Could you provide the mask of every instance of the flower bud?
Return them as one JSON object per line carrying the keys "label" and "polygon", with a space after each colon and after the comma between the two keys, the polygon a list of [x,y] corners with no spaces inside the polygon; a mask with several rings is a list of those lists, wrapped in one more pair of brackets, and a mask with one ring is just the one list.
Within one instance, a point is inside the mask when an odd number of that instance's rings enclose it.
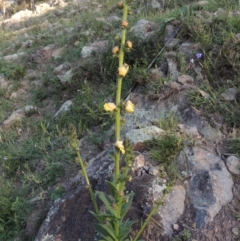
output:
{"label": "flower bud", "polygon": [[133,45],[131,41],[128,40],[126,43],[126,45],[127,49],[131,49]]}
{"label": "flower bud", "polygon": [[115,55],[118,55],[119,53],[119,48],[120,47],[116,46],[112,49],[112,53]]}
{"label": "flower bud", "polygon": [[115,147],[120,150],[121,153],[124,154],[125,154],[125,150],[123,145],[123,141],[118,141],[115,143]]}
{"label": "flower bud", "polygon": [[128,26],[128,22],[125,20],[123,21],[122,22],[122,27],[125,28]]}
{"label": "flower bud", "polygon": [[129,69],[129,66],[126,64],[122,65],[124,66],[118,68],[118,72],[119,76],[124,77],[127,73]]}
{"label": "flower bud", "polygon": [[116,105],[114,103],[108,102],[110,103],[105,103],[104,106],[104,110],[109,112],[113,112],[116,108]]}
{"label": "flower bud", "polygon": [[129,100],[127,100],[125,104],[125,110],[127,113],[131,113],[134,112],[134,107],[135,107],[133,103]]}

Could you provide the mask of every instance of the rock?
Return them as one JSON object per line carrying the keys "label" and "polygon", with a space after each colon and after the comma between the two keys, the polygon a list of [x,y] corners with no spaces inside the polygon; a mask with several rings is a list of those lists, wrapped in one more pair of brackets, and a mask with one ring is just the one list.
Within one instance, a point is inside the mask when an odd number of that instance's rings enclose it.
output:
{"label": "rock", "polygon": [[3,89],[7,89],[8,85],[8,83],[6,79],[2,76],[0,76],[0,88]]}
{"label": "rock", "polygon": [[162,7],[160,3],[161,2],[159,2],[156,0],[151,0],[150,3],[149,2],[151,8],[154,9],[161,9]]}
{"label": "rock", "polygon": [[71,100],[69,100],[63,103],[63,104],[57,112],[55,113],[54,118],[56,118],[60,116],[61,115],[63,114],[61,113],[64,113],[70,110],[70,108],[72,105],[73,104]]}
{"label": "rock", "polygon": [[108,41],[106,40],[102,41],[98,41],[93,43],[89,46],[85,46],[82,48],[81,55],[82,58],[87,58],[91,56],[94,52],[99,53],[103,52],[107,49],[108,43]]}
{"label": "rock", "polygon": [[134,158],[134,160],[132,170],[135,171],[140,168],[144,166],[145,162],[145,158],[144,155],[140,154]]}
{"label": "rock", "polygon": [[152,69],[150,70],[151,74],[151,81],[156,81],[160,79],[161,78],[167,77],[166,76],[164,72],[159,69],[161,68],[154,68],[156,69]]}
{"label": "rock", "polygon": [[70,82],[73,75],[73,73],[71,69],[69,70],[63,75],[57,75],[58,78],[62,84],[65,84]]}
{"label": "rock", "polygon": [[239,234],[239,228],[235,227],[231,229],[233,230],[232,231],[235,236],[238,236]]}
{"label": "rock", "polygon": [[106,18],[107,21],[111,23],[116,22],[122,21],[120,20],[122,19],[117,16],[113,15],[114,16],[110,16]]}
{"label": "rock", "polygon": [[163,191],[167,188],[165,184],[162,180],[161,178],[157,177],[153,177],[153,178],[152,182],[148,185],[148,191],[146,197],[147,200],[152,200],[151,203],[153,203],[157,201],[162,197],[163,193]]}
{"label": "rock", "polygon": [[165,47],[166,45],[167,49],[170,49],[177,46],[180,42],[180,39],[173,38],[175,37],[177,33],[177,29],[172,25],[168,24],[166,27],[165,34],[165,39],[164,37]]}
{"label": "rock", "polygon": [[161,221],[163,228],[163,234],[168,236],[172,234],[173,230],[172,229],[173,225],[176,223],[183,213],[184,211],[184,204],[186,195],[186,191],[185,190],[182,186],[178,185],[177,185],[175,186],[174,186],[169,194],[168,193],[164,199],[164,201],[165,205],[159,207],[158,212],[162,219]]}
{"label": "rock", "polygon": [[229,101],[237,99],[236,98],[236,97],[238,90],[235,88],[230,88],[228,89],[223,93],[221,95],[222,98]]}
{"label": "rock", "polygon": [[184,153],[186,154],[187,160],[185,164],[188,166],[192,174],[188,184],[187,192],[190,200],[194,208],[194,218],[193,222],[196,223],[196,228],[204,228],[207,223],[211,222],[221,209],[225,205],[231,201],[233,197],[232,189],[233,185],[233,181],[230,174],[227,170],[221,158],[208,151],[203,149],[199,147],[194,147],[191,149],[185,149]]}
{"label": "rock", "polygon": [[182,43],[179,47],[179,50],[188,57],[192,57],[194,53],[193,49],[194,45],[194,43],[184,42],[186,43]]}
{"label": "rock", "polygon": [[28,18],[32,16],[33,12],[27,9],[26,10],[22,10],[18,12],[11,16],[11,20],[15,20],[19,21],[21,19]]}
{"label": "rock", "polygon": [[55,49],[52,53],[51,57],[53,57],[55,59],[59,58],[64,50],[64,47],[60,47],[62,48]]}
{"label": "rock", "polygon": [[[33,13],[32,11],[25,9],[27,10],[22,10],[18,12],[11,16],[11,18],[5,21],[4,22],[4,28],[7,29],[18,30],[22,28],[22,25],[24,21],[23,20],[27,21],[32,15]],[[21,23],[22,21],[22,24],[19,23]]]}
{"label": "rock", "polygon": [[209,99],[210,95],[204,91],[198,88],[198,90],[203,97],[207,99],[208,97]]}
{"label": "rock", "polygon": [[173,230],[178,231],[179,229],[179,225],[177,224],[173,224]]}
{"label": "rock", "polygon": [[26,56],[26,53],[24,52],[20,52],[20,53],[9,55],[3,57],[4,60],[8,62],[16,61],[20,60],[23,56]]}
{"label": "rock", "polygon": [[66,73],[66,71],[68,71],[71,67],[71,65],[70,64],[66,62],[67,63],[64,63],[60,65],[53,70],[53,73],[57,75],[62,75]]}
{"label": "rock", "polygon": [[21,49],[25,49],[29,48],[33,45],[34,41],[30,39],[22,43]]}
{"label": "rock", "polygon": [[193,127],[189,127],[189,128],[185,126],[182,124],[178,124],[178,126],[180,129],[180,131],[184,133],[189,137],[195,140],[200,139],[201,139],[201,136],[198,131],[196,127],[195,126]]}
{"label": "rock", "polygon": [[154,30],[157,26],[157,24],[153,22],[148,21],[144,19],[140,20],[130,29],[130,32],[132,32],[134,36],[140,39],[145,40],[153,35],[154,31]]}
{"label": "rock", "polygon": [[140,142],[142,143],[142,142],[153,139],[154,137],[156,138],[164,133],[165,133],[165,131],[155,126],[147,126],[147,127],[139,129],[135,129],[131,130],[126,133],[126,137],[135,145]]}
{"label": "rock", "polygon": [[204,1],[199,1],[196,3],[198,6],[202,6],[208,4],[210,2],[206,1],[202,0]]}
{"label": "rock", "polygon": [[169,52],[165,54],[167,60],[168,66],[168,74],[169,74],[172,81],[177,81],[178,79],[179,73],[177,69],[177,62],[175,61],[176,53],[174,52]]}
{"label": "rock", "polygon": [[24,107],[25,114],[29,116],[36,113],[39,113],[38,109],[36,109],[38,108],[30,105],[28,105]]}
{"label": "rock", "polygon": [[74,44],[75,48],[76,47],[80,44],[80,41],[75,41]]}
{"label": "rock", "polygon": [[15,111],[14,111],[7,120],[3,121],[5,122],[3,123],[5,128],[8,128],[9,127],[17,121],[22,120],[25,116],[25,111],[23,109],[19,109]]}
{"label": "rock", "polygon": [[148,171],[149,174],[155,176],[157,175],[159,171],[158,170],[158,169],[154,167],[150,167]]}
{"label": "rock", "polygon": [[19,98],[23,98],[27,96],[27,91],[23,89],[19,89],[16,91],[11,93],[10,97],[8,98],[11,100]]}
{"label": "rock", "polygon": [[193,77],[192,77],[188,75],[182,75],[178,77],[178,82],[184,85],[185,84],[194,84],[194,80]]}
{"label": "rock", "polygon": [[229,156],[226,160],[226,165],[229,171],[234,174],[239,175],[240,173],[240,161],[238,157],[234,156]]}
{"label": "rock", "polygon": [[223,135],[223,133],[219,130],[216,129],[212,127],[211,126],[206,120],[202,120],[202,125],[200,126],[198,130],[200,134],[204,136],[205,139],[209,141],[213,141],[217,142],[222,139]]}

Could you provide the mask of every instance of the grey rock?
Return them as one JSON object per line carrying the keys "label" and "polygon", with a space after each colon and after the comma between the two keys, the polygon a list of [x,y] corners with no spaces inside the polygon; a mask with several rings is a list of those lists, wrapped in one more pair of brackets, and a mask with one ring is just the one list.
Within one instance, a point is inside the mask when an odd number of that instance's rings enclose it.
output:
{"label": "grey rock", "polygon": [[169,52],[165,54],[167,60],[168,66],[168,74],[170,75],[170,79],[173,81],[177,81],[178,79],[179,73],[177,67],[177,63],[175,59],[176,53],[174,52]]}
{"label": "grey rock", "polygon": [[27,91],[21,88],[16,91],[12,92],[9,98],[11,100],[25,97],[27,95]]}
{"label": "grey rock", "polygon": [[232,231],[235,236],[238,236],[239,234],[239,228],[235,227],[231,229],[233,230]]}
{"label": "grey rock", "polygon": [[173,224],[173,230],[178,231],[179,229],[179,225],[177,224]]}
{"label": "grey rock", "polygon": [[195,216],[193,221],[196,223],[197,228],[204,228],[207,223],[211,222],[221,209],[221,208],[232,200],[233,195],[232,191],[233,181],[230,174],[227,170],[223,162],[219,156],[217,156],[210,152],[199,147],[194,147],[191,149],[186,149],[185,153],[187,157],[187,164],[192,174],[192,175],[188,184],[188,195],[195,209]]}
{"label": "grey rock", "polygon": [[173,230],[172,231],[173,224],[175,224],[181,216],[183,214],[184,208],[185,196],[186,198],[186,193],[185,189],[181,186],[179,185],[175,185],[177,186],[174,186],[169,194],[168,193],[164,199],[164,201],[165,205],[159,207],[158,212],[162,219],[163,233],[168,236],[172,234]]}
{"label": "grey rock", "polygon": [[181,40],[176,38],[172,38],[168,40],[166,44],[166,48],[169,49],[173,48],[179,45],[179,44]]}
{"label": "grey rock", "polygon": [[146,195],[150,197],[150,199],[153,199],[153,202],[157,201],[162,197],[163,191],[167,188],[165,184],[166,183],[163,183],[162,179],[158,177],[154,177],[154,178],[151,184],[148,189],[148,194]]}
{"label": "grey rock", "polygon": [[140,154],[134,158],[132,170],[134,171],[144,166],[145,162],[145,158],[144,155]]}
{"label": "grey rock", "polygon": [[240,161],[238,157],[234,156],[229,156],[226,160],[226,165],[229,171],[234,174],[239,175],[240,173]]}
{"label": "grey rock", "polygon": [[132,32],[134,36],[140,39],[145,40],[150,37],[151,37],[154,32],[153,30],[156,28],[157,24],[153,22],[147,21],[149,20],[141,19],[143,20],[139,20],[130,30],[130,32]]}
{"label": "grey rock", "polygon": [[5,89],[8,87],[8,81],[2,76],[0,76],[0,88]]}
{"label": "grey rock", "polygon": [[4,124],[4,127],[8,127],[10,126],[17,121],[22,120],[25,116],[25,111],[23,109],[19,109],[15,111],[14,111],[7,120],[5,120],[3,124]]}
{"label": "grey rock", "polygon": [[9,62],[16,61],[20,60],[23,56],[26,56],[26,53],[24,52],[19,52],[21,53],[9,55],[2,57],[5,61]]}
{"label": "grey rock", "polygon": [[157,137],[165,133],[165,131],[155,126],[147,126],[147,127],[139,129],[135,129],[131,130],[126,133],[126,136],[134,145],[140,142],[144,142],[145,141],[150,140],[155,137]]}
{"label": "grey rock", "polygon": [[63,103],[63,104],[57,112],[55,113],[54,118],[56,118],[62,115],[62,113],[64,113],[70,110],[70,108],[72,105],[73,104],[71,100],[69,100]]}
{"label": "grey rock", "polygon": [[157,175],[159,171],[158,172],[157,168],[153,167],[150,167],[148,171],[149,174],[155,176]]}
{"label": "grey rock", "polygon": [[150,7],[153,9],[161,9],[162,7],[160,3],[161,2],[159,2],[156,0],[151,0],[150,3]]}
{"label": "grey rock", "polygon": [[112,23],[113,22],[117,22],[122,21],[120,20],[122,19],[117,16],[113,15],[114,16],[110,16],[106,18],[107,21]]}
{"label": "grey rock", "polygon": [[197,126],[191,127],[189,127],[189,128],[185,126],[182,124],[178,124],[178,126],[180,129],[180,131],[184,133],[189,137],[195,140],[200,139],[201,139],[201,136],[198,131],[196,127]]}
{"label": "grey rock", "polygon": [[184,42],[186,43],[182,43],[179,47],[179,51],[186,55],[188,57],[192,57],[194,53],[193,49],[194,43]]}
{"label": "grey rock", "polygon": [[102,41],[98,41],[93,43],[89,46],[85,46],[82,48],[81,55],[82,58],[86,58],[91,57],[91,56],[94,52],[99,53],[106,51],[108,45],[108,41],[106,40]]}
{"label": "grey rock", "polygon": [[67,63],[64,63],[60,65],[53,70],[53,73],[57,75],[64,75],[71,67],[71,65],[70,64],[66,62]]}
{"label": "grey rock", "polygon": [[39,112],[37,108],[38,107],[30,106],[32,105],[28,105],[24,107],[25,114],[27,115],[31,115],[36,113],[40,113]]}
{"label": "grey rock", "polygon": [[194,84],[194,80],[193,77],[192,77],[188,75],[182,75],[178,77],[178,82],[182,84]]}
{"label": "grey rock", "polygon": [[223,94],[222,92],[221,96],[223,99],[231,101],[231,100],[235,100],[236,98],[236,97],[238,90],[235,88],[231,88],[227,89]]}
{"label": "grey rock", "polygon": [[62,84],[65,84],[70,83],[71,79],[73,75],[73,72],[71,68],[70,70],[68,70],[65,74],[61,75],[57,75],[58,78]]}

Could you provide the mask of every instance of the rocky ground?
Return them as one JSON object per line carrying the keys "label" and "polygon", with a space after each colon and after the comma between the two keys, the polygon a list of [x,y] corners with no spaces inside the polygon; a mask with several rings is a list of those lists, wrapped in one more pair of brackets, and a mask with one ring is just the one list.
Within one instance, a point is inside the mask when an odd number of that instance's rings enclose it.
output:
{"label": "rocky ground", "polygon": [[[239,106],[239,71],[240,61],[238,51],[240,40],[240,13],[237,9],[204,9],[212,2],[208,1],[200,1],[191,5],[186,1],[176,6],[177,15],[170,5],[161,1],[153,1],[137,3],[133,6],[133,16],[130,20],[129,34],[136,46],[132,53],[126,56],[132,67],[128,81],[124,87],[124,98],[129,99],[135,104],[135,112],[126,116],[121,136],[129,138],[133,145],[134,155],[132,174],[133,180],[127,186],[126,192],[135,192],[133,204],[128,217],[137,221],[132,230],[132,236],[136,233],[149,211],[170,183],[172,188],[142,236],[142,240],[189,240],[214,241],[239,240],[240,180],[240,162],[238,154],[238,147],[232,148],[233,140],[238,140],[240,121],[238,110]],[[112,151],[113,129],[111,121],[107,125],[101,104],[114,98],[114,81],[109,81],[115,78],[114,61],[110,55],[121,16],[114,4],[60,1],[52,3],[36,3],[36,11],[22,10],[14,14],[9,10],[10,15],[1,20],[2,35],[0,46],[0,95],[2,102],[0,118],[1,122],[0,172],[4,177],[0,184],[3,188],[6,179],[13,186],[28,190],[24,202],[35,205],[25,219],[21,220],[21,227],[13,235],[8,231],[8,237],[1,234],[4,240],[10,240],[61,241],[94,240],[95,234],[93,225],[95,221],[89,211],[93,208],[82,177],[79,173],[79,167],[74,161],[75,155],[68,148],[68,124],[73,123],[79,132],[79,144],[83,158],[88,162],[87,171],[95,190],[107,190],[105,181],[111,178],[113,167],[111,155]],[[13,158],[7,150],[16,148],[19,152],[13,152],[18,158]],[[162,145],[156,144],[169,138],[169,143],[162,149]],[[210,34],[223,37],[210,41]],[[31,139],[37,132],[41,139]],[[4,221],[0,225],[3,230],[7,230]],[[223,24],[226,18],[230,22],[228,27]],[[0,198],[6,198],[5,194],[0,192]],[[41,130],[40,135],[36,130],[38,125]],[[171,152],[165,156],[160,152]],[[162,14],[163,18],[159,20],[157,16]],[[231,28],[227,36],[227,27]],[[16,226],[16,221],[11,228]]]}

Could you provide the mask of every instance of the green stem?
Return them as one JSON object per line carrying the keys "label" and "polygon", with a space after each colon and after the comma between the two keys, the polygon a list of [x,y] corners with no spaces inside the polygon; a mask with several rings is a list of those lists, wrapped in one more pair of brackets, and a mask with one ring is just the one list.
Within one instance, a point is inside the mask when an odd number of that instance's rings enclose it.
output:
{"label": "green stem", "polygon": [[149,222],[152,217],[157,211],[159,207],[163,202],[164,197],[165,199],[166,194],[170,192],[171,188],[169,186],[166,191],[164,193],[160,200],[156,203],[150,213],[147,217],[147,218],[144,222],[140,229],[133,240],[133,241],[137,241],[137,240],[142,233],[146,226]]}
{"label": "green stem", "polygon": [[[120,108],[121,104],[121,98],[122,84],[122,80],[123,78],[119,76],[117,80],[117,84],[116,103],[117,108],[118,106],[115,116],[115,135],[116,141],[119,141],[120,139],[121,127],[121,112]],[[123,28],[121,34],[121,44],[119,56],[119,67],[123,67],[122,66],[124,62],[124,52],[126,37],[126,28]],[[120,151],[118,150],[116,151],[115,160],[115,171],[114,180],[116,184],[117,190],[119,186],[117,183],[120,173]],[[123,16],[122,21],[126,21],[127,17],[128,7],[125,0],[124,3]]]}
{"label": "green stem", "polygon": [[[119,76],[117,80],[117,84],[116,103],[117,109],[115,117],[115,135],[116,141],[120,141],[121,133],[121,98],[122,84],[122,80],[123,78]],[[116,185],[117,190],[120,191],[120,185],[118,184],[118,180],[120,173],[120,150],[116,150],[115,160],[115,164],[114,181]],[[121,37],[121,44],[119,56],[119,68],[123,66],[124,60],[124,54],[126,38],[126,28],[122,28]],[[118,206],[117,215],[118,219],[115,224],[115,233],[117,237],[119,235],[120,221],[122,205],[122,198],[121,196],[119,200],[118,197],[118,192],[115,197],[116,202],[118,199],[118,203],[117,208]],[[128,6],[126,2],[126,0],[124,0],[124,4],[122,21],[126,21],[127,19]]]}
{"label": "green stem", "polygon": [[88,187],[91,198],[92,201],[94,206],[95,212],[98,216],[99,212],[99,210],[97,205],[96,198],[93,191],[89,180],[88,175],[86,171],[86,169],[80,154],[79,148],[77,143],[76,140],[73,147],[75,148],[77,154],[77,158],[80,164],[82,172],[86,182],[87,186]]}

